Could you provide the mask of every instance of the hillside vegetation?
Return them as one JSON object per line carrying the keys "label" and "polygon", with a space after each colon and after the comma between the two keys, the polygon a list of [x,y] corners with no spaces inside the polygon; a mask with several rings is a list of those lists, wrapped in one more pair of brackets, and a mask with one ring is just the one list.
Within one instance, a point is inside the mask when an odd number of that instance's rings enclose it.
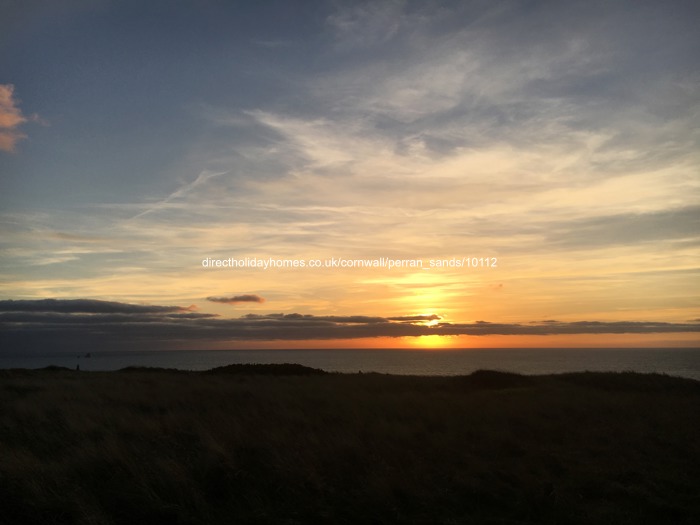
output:
{"label": "hillside vegetation", "polygon": [[0,523],[157,524],[266,523],[282,524],[331,523],[336,524],[583,523],[700,523],[700,382],[664,376],[627,373],[585,373],[534,377],[484,371],[461,377],[412,377],[371,374],[329,374],[295,365],[225,367],[204,373],[132,368],[121,372],[80,372],[65,370],[0,370]]}

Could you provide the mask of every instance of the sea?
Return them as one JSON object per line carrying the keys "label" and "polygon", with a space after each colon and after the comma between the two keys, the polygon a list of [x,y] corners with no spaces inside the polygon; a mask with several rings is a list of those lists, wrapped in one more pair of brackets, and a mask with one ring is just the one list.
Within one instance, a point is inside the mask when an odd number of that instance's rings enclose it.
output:
{"label": "sea", "polygon": [[657,373],[700,380],[700,348],[558,348],[530,349],[452,349],[448,350],[366,349],[256,350],[173,350],[145,351],[96,351],[89,354],[63,353],[25,355],[0,353],[0,369],[22,368],[37,369],[53,365],[87,371],[111,371],[129,367],[154,367],[198,371],[238,363],[297,363],[331,372],[354,373],[376,372],[385,374],[439,376],[466,375],[481,369],[513,372],[527,375],[550,374],[585,371],[630,371],[644,373]]}

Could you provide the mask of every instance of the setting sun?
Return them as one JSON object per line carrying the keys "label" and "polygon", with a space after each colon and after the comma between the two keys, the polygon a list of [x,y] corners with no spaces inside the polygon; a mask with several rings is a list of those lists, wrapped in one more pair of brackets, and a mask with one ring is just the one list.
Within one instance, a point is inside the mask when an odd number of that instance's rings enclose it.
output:
{"label": "setting sun", "polygon": [[451,346],[452,341],[453,337],[449,336],[433,335],[428,335],[424,336],[420,336],[410,339],[412,345],[417,347],[429,349],[432,348],[443,348]]}

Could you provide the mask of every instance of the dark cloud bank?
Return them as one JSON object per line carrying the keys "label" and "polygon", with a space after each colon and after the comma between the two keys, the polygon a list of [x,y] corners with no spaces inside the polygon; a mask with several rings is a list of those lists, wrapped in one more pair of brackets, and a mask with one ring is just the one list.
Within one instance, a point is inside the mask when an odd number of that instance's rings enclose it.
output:
{"label": "dark cloud bank", "polygon": [[[443,323],[437,315],[392,317],[303,315],[299,314],[250,314],[231,319],[193,311],[193,307],[139,305],[83,299],[74,300],[45,299],[41,300],[0,300],[0,347],[6,352],[28,352],[97,349],[127,350],[162,349],[177,347],[202,348],[214,342],[227,341],[288,341],[436,335],[525,335],[659,333],[700,333],[700,323],[634,322],[630,321],[608,322],[591,321],[565,322],[550,320],[521,324],[509,324],[480,321],[473,323]],[[426,325],[427,321],[439,321],[431,326]]]}
{"label": "dark cloud bank", "polygon": [[226,296],[213,296],[207,297],[207,301],[226,304],[249,303],[262,303],[266,300],[264,298],[254,294],[244,294],[246,295]]}

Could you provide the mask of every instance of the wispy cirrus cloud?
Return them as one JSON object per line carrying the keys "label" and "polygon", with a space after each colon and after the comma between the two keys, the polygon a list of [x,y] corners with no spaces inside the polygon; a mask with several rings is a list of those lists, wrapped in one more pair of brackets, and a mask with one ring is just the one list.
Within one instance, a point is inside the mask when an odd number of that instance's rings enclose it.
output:
{"label": "wispy cirrus cloud", "polygon": [[367,48],[383,44],[392,38],[398,32],[404,13],[404,1],[399,1],[386,2],[354,3],[351,7],[338,10],[326,18],[326,23],[333,33],[335,44],[340,51],[348,51],[359,48]]}
{"label": "wispy cirrus cloud", "polygon": [[[132,217],[131,220],[138,219],[148,214],[154,213],[158,211],[168,209],[172,207],[178,208],[177,201],[184,198],[189,194],[198,188],[206,184],[210,179],[224,175],[228,172],[225,171],[221,172],[210,172],[205,170],[199,173],[193,181],[183,184],[176,190],[171,193],[166,197],[155,203],[146,205],[146,209]],[[187,206],[181,205],[178,207],[183,208]]]}

